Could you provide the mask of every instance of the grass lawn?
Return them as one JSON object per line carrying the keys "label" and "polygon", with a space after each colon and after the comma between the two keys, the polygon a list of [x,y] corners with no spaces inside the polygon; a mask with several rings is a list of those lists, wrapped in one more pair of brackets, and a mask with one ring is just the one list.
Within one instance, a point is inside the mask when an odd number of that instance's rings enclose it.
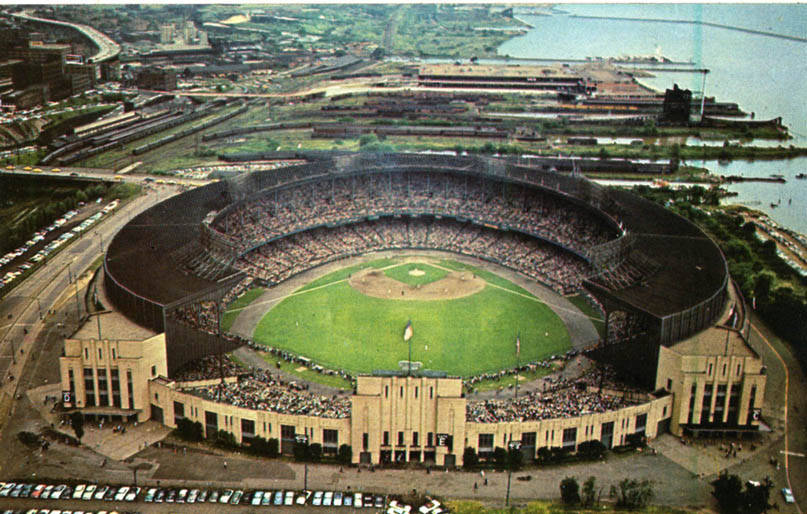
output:
{"label": "grass lawn", "polygon": [[[453,375],[467,376],[515,366],[515,335],[521,333],[521,363],[540,360],[550,355],[566,352],[570,345],[569,335],[561,319],[544,304],[530,295],[512,293],[520,288],[492,274],[481,278],[507,282],[511,286],[506,289],[488,286],[478,293],[458,299],[430,301],[397,301],[370,297],[356,291],[343,280],[346,270],[340,270],[314,281],[321,287],[314,290],[308,285],[278,304],[260,321],[253,334],[255,341],[304,355],[325,366],[364,373],[379,369],[399,369],[398,362],[408,358],[408,346],[403,340],[403,329],[410,318],[413,324],[412,355],[414,361],[421,361],[426,369],[441,370]],[[363,265],[379,268],[393,265],[394,261],[387,259]]]}
{"label": "grass lawn", "polygon": [[222,316],[222,330],[225,332],[229,331],[238,316],[243,309],[264,293],[264,288],[256,287],[247,291],[229,305]]}
{"label": "grass lawn", "polygon": [[[448,273],[447,271],[424,264],[420,263],[409,263],[384,270],[384,274],[388,277],[414,287],[431,283],[444,278]],[[423,272],[422,274],[417,272]]]}

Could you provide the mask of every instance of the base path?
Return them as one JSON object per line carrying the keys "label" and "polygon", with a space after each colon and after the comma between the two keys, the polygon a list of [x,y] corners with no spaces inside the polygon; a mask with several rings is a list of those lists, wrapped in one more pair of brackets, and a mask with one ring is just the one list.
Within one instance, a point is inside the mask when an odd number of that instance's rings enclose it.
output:
{"label": "base path", "polygon": [[231,328],[230,332],[250,339],[256,327],[260,321],[271,308],[303,286],[320,277],[346,267],[384,258],[424,261],[435,267],[431,260],[449,259],[489,271],[506,279],[523,288],[547,306],[560,317],[569,332],[572,348],[581,349],[597,341],[599,337],[591,319],[565,298],[547,287],[508,268],[486,261],[449,252],[417,250],[389,250],[336,261],[301,273],[270,289],[241,311]]}
{"label": "base path", "polygon": [[[456,299],[472,295],[484,289],[486,282],[470,272],[451,271],[448,275],[441,279],[419,286],[411,286],[388,277],[383,270],[368,268],[354,274],[349,278],[348,283],[356,290],[368,296],[392,300],[418,300],[422,301]],[[416,274],[417,270],[412,270],[409,274]],[[434,266],[433,262],[428,264]]]}

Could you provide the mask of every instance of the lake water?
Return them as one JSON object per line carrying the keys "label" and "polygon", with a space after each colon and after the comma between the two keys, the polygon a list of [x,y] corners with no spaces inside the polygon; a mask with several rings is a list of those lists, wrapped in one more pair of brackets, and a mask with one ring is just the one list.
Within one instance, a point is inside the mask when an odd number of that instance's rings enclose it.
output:
{"label": "lake water", "polygon": [[[807,145],[807,96],[804,81],[807,76],[807,42],[692,23],[699,21],[807,39],[807,5],[645,4],[577,4],[560,6],[552,16],[518,15],[534,27],[524,34],[513,38],[498,47],[499,54],[520,58],[556,58],[583,59],[594,56],[653,55],[659,47],[662,54],[675,61],[692,61],[695,66],[709,69],[705,88],[707,96],[715,96],[718,101],[737,102],[744,111],[755,113],[756,120],[781,116],[795,138],[785,144]],[[724,165],[714,161],[694,162],[722,175],[767,176],[780,173],[788,179],[787,184],[744,183],[727,186],[740,195],[734,200],[763,211],[782,224],[807,235],[807,181],[793,178],[797,173],[807,173],[807,157],[783,161],[734,162]],[[643,83],[661,91],[676,84],[700,93],[701,74],[665,72],[651,78],[641,79]],[[682,20],[688,23],[668,23],[656,21],[614,20],[577,18],[572,15],[674,20]],[[781,199],[777,208],[769,206]]]}

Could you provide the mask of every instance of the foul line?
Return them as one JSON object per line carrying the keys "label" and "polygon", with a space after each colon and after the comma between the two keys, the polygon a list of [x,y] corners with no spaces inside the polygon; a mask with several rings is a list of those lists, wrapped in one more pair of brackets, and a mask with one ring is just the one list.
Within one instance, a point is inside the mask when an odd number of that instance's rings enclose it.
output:
{"label": "foul line", "polygon": [[[789,473],[789,457],[788,426],[788,409],[789,387],[789,373],[787,365],[779,353],[757,327],[752,322],[751,326],[766,344],[773,352],[782,365],[785,373],[784,412],[784,454],[785,472],[788,489],[792,490]],[[802,510],[796,501],[795,505],[798,512],[802,514]]]}
{"label": "foul line", "polygon": [[[576,316],[581,316],[593,321],[604,322],[602,318],[591,316],[584,313],[578,309],[574,309],[559,305],[550,301],[545,301],[530,293],[525,294],[500,285],[494,284],[489,281],[482,278],[485,283],[490,286],[515,295],[546,305],[552,309],[566,312]],[[251,303],[243,307],[228,309],[224,313],[237,313],[249,308],[267,305],[274,302],[281,301],[287,298],[315,291],[344,282],[348,282],[348,278],[343,278],[317,286],[302,290],[298,290],[285,295],[278,296],[258,303]],[[424,263],[430,266],[447,271],[453,272],[464,271],[472,272],[472,270],[459,270],[448,268],[432,263]],[[408,262],[391,264],[385,267],[375,268],[382,271],[409,264]]]}

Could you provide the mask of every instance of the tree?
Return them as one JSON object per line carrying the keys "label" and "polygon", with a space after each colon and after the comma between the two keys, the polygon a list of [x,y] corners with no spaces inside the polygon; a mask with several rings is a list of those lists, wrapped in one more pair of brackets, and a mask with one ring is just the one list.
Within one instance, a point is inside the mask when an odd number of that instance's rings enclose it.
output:
{"label": "tree", "polygon": [[466,447],[464,451],[463,458],[463,467],[466,469],[473,469],[477,467],[479,462],[478,456],[476,450],[472,447]]}
{"label": "tree", "polygon": [[307,443],[296,441],[293,448],[293,454],[295,461],[302,462],[310,460],[310,447]]}
{"label": "tree", "polygon": [[582,503],[584,507],[591,507],[595,506],[597,493],[596,486],[596,479],[594,476],[590,476],[583,484],[582,495]]}
{"label": "tree", "polygon": [[713,489],[712,494],[717,500],[720,512],[728,514],[739,512],[741,501],[742,483],[740,479],[737,475],[730,475],[726,472],[722,472],[718,478],[711,483]]}
{"label": "tree", "polygon": [[501,470],[505,469],[508,463],[508,451],[501,447],[495,447],[493,454],[493,458],[497,469]]}
{"label": "tree", "polygon": [[516,471],[520,469],[522,465],[523,461],[523,455],[520,449],[516,448],[509,448],[508,453],[508,466],[510,470]]}
{"label": "tree", "polygon": [[184,418],[177,421],[177,427],[175,430],[176,435],[180,438],[189,441],[201,441],[203,438],[203,428],[200,422],[193,422],[188,419]]}
{"label": "tree", "polygon": [[712,493],[718,502],[720,512],[726,514],[760,514],[767,511],[770,491],[772,484],[768,477],[763,483],[746,482],[744,491],[742,481],[737,475],[724,472],[711,483],[713,487]]}
{"label": "tree", "polygon": [[651,481],[647,480],[640,481],[626,478],[619,482],[618,486],[612,486],[610,492],[611,496],[617,498],[617,507],[632,508],[639,508],[645,506],[651,501],[655,494]]}
{"label": "tree", "polygon": [[338,450],[338,459],[341,464],[350,464],[352,460],[352,447],[347,444],[342,444]]}
{"label": "tree", "polygon": [[314,443],[309,446],[309,455],[310,461],[315,463],[320,461],[322,456],[322,445],[319,443]]}
{"label": "tree", "polygon": [[80,442],[84,434],[84,418],[83,414],[79,411],[75,411],[70,415],[71,424],[76,435],[76,437]]}
{"label": "tree", "polygon": [[561,481],[560,485],[561,499],[564,505],[568,505],[570,506],[580,504],[579,485],[575,477],[566,477]]}

